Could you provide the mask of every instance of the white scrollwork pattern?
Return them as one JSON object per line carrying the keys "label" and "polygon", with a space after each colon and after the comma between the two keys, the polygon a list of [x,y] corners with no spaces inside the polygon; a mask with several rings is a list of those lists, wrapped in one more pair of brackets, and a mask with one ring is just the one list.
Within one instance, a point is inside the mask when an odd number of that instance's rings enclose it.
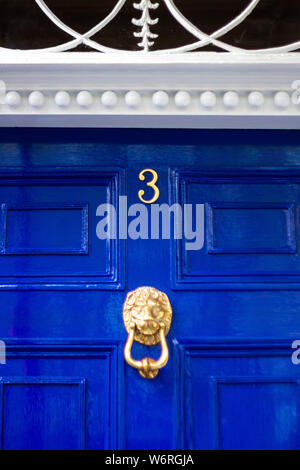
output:
{"label": "white scrollwork pattern", "polygon": [[150,11],[158,8],[159,3],[152,3],[151,0],[142,0],[139,4],[134,2],[134,8],[141,10],[142,14],[140,19],[132,19],[132,23],[136,26],[141,28],[141,32],[134,32],[135,37],[141,38],[141,42],[137,45],[140,47],[146,52],[148,52],[150,47],[154,45],[153,39],[157,39],[158,35],[150,31],[150,26],[156,25],[159,20],[158,18],[152,19],[150,15]]}
{"label": "white scrollwork pattern", "polygon": [[[254,10],[262,0],[253,0],[234,18],[224,26],[210,34],[206,34],[188,19],[185,16],[175,4],[173,0],[160,0],[161,3],[165,5],[170,14],[177,22],[182,27],[195,38],[195,42],[178,47],[167,49],[152,49],[155,43],[159,45],[158,36],[154,29],[159,20],[158,15],[153,16],[153,11],[159,7],[159,2],[153,2],[150,0],[140,0],[140,2],[133,2],[133,7],[141,13],[140,18],[132,18],[131,23],[139,29],[135,32],[132,25],[128,25],[128,28],[132,27],[132,34],[139,40],[138,44],[139,50],[135,51],[108,47],[93,39],[94,35],[110,24],[115,17],[120,14],[123,7],[129,0],[118,0],[108,15],[91,29],[83,34],[76,31],[57,17],[44,0],[34,0],[41,10],[51,21],[55,25],[70,36],[70,40],[57,46],[47,48],[30,50],[30,52],[42,53],[43,52],[62,52],[74,49],[80,45],[85,45],[93,50],[104,53],[117,54],[138,54],[142,53],[153,54],[166,54],[191,52],[202,48],[209,45],[217,47],[220,51],[232,53],[247,54],[267,54],[265,53],[278,54],[295,51],[300,48],[300,40],[292,43],[281,46],[262,49],[250,50],[234,46],[226,42],[221,39],[224,35],[231,31],[243,22]],[[11,49],[0,47],[1,52],[12,50]]]}

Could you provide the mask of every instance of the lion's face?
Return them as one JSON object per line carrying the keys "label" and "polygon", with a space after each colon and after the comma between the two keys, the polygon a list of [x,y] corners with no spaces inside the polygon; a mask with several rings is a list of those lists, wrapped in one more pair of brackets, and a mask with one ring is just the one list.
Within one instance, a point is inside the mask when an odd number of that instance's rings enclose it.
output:
{"label": "lion's face", "polygon": [[137,331],[137,337],[141,334],[149,337],[158,335],[160,329],[163,328],[168,331],[170,326],[172,311],[168,298],[165,294],[152,287],[140,287],[127,295],[124,307],[124,316],[125,324],[130,321],[136,325]]}
{"label": "lion's face", "polygon": [[158,295],[154,292],[149,291],[149,293],[146,299],[139,298],[135,299],[137,300],[131,309],[132,319],[135,323],[137,327],[143,334],[148,335],[153,334],[158,331],[161,325],[161,321],[164,317],[165,310],[162,302],[158,299]]}

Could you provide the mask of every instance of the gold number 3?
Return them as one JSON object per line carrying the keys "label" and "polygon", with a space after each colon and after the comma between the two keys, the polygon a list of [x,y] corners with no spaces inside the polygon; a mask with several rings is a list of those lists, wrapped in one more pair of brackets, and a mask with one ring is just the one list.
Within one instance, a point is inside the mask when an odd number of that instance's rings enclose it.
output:
{"label": "gold number 3", "polygon": [[156,187],[156,183],[158,180],[158,176],[157,172],[152,169],[144,169],[144,170],[140,172],[139,177],[140,182],[145,180],[145,178],[144,174],[148,172],[152,174],[153,178],[150,182],[147,183],[147,186],[151,187],[154,191],[154,195],[152,199],[150,200],[146,200],[142,197],[145,193],[144,189],[138,192],[138,196],[141,201],[146,204],[151,204],[157,201],[159,197],[160,193],[160,192],[157,186]]}

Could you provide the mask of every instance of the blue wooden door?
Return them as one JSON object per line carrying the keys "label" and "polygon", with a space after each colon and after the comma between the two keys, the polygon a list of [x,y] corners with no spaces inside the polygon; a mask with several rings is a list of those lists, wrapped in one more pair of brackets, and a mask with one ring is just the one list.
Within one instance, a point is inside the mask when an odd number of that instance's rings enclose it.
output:
{"label": "blue wooden door", "polygon": [[[241,131],[28,130],[1,130],[0,138],[0,338],[6,342],[6,364],[0,364],[0,444],[3,449],[293,449],[300,448],[299,423],[299,401],[300,367],[292,363],[292,342],[300,338],[300,292],[299,220],[300,188],[300,132]],[[128,196],[128,206],[139,202],[138,191],[144,187],[137,175],[147,167],[158,173],[159,203],[205,204],[204,246],[197,250],[187,250],[185,240],[151,239],[119,239],[101,240],[96,236],[97,207],[106,201],[118,207],[119,196]],[[144,285],[154,286],[168,295],[173,308],[173,320],[168,342],[171,357],[167,365],[154,380],[146,380],[124,362],[123,349],[127,334],[122,321],[122,306],[127,292]],[[159,347],[146,348],[135,344],[133,354],[138,357],[159,355]]]}

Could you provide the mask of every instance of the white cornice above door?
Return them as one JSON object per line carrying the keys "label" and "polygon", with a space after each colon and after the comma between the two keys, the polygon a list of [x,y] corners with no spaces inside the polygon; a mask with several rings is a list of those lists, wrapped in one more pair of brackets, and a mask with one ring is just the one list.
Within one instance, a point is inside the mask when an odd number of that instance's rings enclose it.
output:
{"label": "white cornice above door", "polygon": [[23,51],[15,52],[0,52],[0,127],[118,127],[147,128],[225,128],[300,129],[300,53],[268,54],[201,53],[156,55],[148,54],[133,55],[65,52],[37,54]]}

